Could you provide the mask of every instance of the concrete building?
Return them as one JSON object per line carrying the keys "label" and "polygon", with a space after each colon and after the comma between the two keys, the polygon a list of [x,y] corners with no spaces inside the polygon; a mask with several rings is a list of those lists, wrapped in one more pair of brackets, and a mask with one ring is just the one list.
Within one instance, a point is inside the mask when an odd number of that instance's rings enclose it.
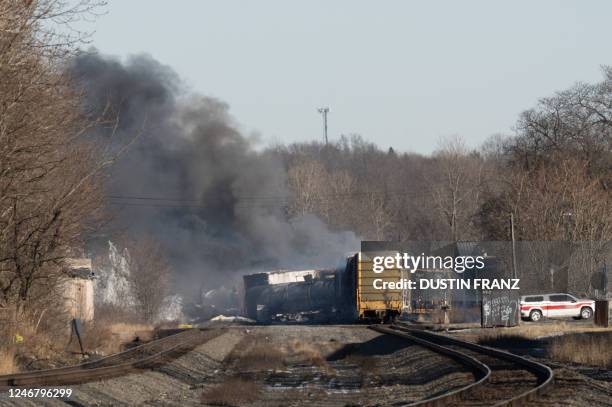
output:
{"label": "concrete building", "polygon": [[63,294],[65,306],[71,317],[84,322],[93,320],[94,316],[94,287],[92,265],[91,259],[85,258],[80,258],[76,259],[67,259],[68,269],[68,277],[63,284]]}

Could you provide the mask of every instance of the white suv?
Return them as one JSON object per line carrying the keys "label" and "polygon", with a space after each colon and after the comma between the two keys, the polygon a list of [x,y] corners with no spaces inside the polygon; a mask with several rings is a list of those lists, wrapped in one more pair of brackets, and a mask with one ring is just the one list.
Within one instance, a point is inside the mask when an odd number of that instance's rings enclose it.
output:
{"label": "white suv", "polygon": [[588,319],[593,316],[594,308],[594,301],[589,299],[579,299],[569,294],[563,293],[558,293],[554,294],[530,295],[521,297],[520,308],[522,318],[527,318],[533,321],[538,321],[544,317],[570,317]]}

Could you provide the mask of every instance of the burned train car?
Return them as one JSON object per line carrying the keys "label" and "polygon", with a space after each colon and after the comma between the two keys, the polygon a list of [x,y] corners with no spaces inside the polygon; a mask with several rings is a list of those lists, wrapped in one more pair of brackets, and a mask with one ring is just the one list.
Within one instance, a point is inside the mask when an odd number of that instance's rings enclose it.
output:
{"label": "burned train car", "polygon": [[246,316],[255,320],[266,323],[277,321],[313,322],[320,323],[348,321],[351,317],[347,313],[348,307],[344,304],[350,293],[346,292],[348,287],[346,280],[343,276],[345,270],[304,270],[302,271],[286,271],[264,272],[244,276],[245,299],[244,304]]}
{"label": "burned train car", "polygon": [[[407,281],[432,280],[472,280],[484,277],[500,278],[508,275],[508,268],[504,267],[503,256],[491,256],[486,253],[503,254],[499,248],[470,242],[463,243],[439,244],[434,247],[413,247],[408,245],[400,250],[391,250],[380,241],[366,246],[362,245],[362,251],[348,257],[345,267],[335,270],[278,271],[260,273],[244,276],[245,315],[259,322],[290,321],[315,323],[367,321],[373,322],[388,321],[400,316],[418,321],[440,324],[459,323],[479,323],[483,326],[511,326],[517,324],[518,292],[506,290],[458,289],[430,289],[418,285],[408,288]],[[377,256],[391,256],[402,251],[406,253],[429,253],[438,256],[457,256],[476,255],[483,256],[485,266],[482,270],[467,269],[460,274],[444,268],[419,268],[412,273],[406,269],[385,267],[384,272],[375,273],[373,259]]]}
{"label": "burned train car", "polygon": [[[375,275],[372,270],[372,262],[359,252],[347,258],[346,267],[334,270],[275,271],[259,273],[243,276],[245,313],[248,317],[260,322],[289,321],[322,323],[327,322],[352,322],[358,320],[381,320],[399,315],[403,303],[402,290],[374,290],[372,284]],[[384,278],[390,281],[397,280],[401,271],[386,273]]]}

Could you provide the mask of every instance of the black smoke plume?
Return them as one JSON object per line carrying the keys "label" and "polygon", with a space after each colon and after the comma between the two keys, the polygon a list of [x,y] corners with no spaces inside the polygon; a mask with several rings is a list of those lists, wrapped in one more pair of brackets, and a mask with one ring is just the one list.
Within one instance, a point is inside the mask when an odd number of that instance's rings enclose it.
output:
{"label": "black smoke plume", "polygon": [[229,113],[228,105],[219,100],[189,92],[173,70],[145,55],[132,56],[124,62],[92,52],[75,57],[70,71],[84,87],[88,112],[101,115],[110,106],[113,117],[118,117],[118,128],[111,137],[109,131],[101,131],[95,137],[110,137],[114,146],[125,145],[142,131],[141,135],[119,159],[110,172],[110,202],[115,221],[132,233],[151,235],[160,240],[167,250],[176,273],[175,280],[180,291],[187,293],[193,288],[214,288],[246,272],[285,268],[311,268],[337,265],[346,253],[358,249],[356,237],[350,232],[333,233],[315,215],[288,220],[283,204],[289,197],[286,181],[286,170],[273,152],[256,150],[254,139],[242,135]]}

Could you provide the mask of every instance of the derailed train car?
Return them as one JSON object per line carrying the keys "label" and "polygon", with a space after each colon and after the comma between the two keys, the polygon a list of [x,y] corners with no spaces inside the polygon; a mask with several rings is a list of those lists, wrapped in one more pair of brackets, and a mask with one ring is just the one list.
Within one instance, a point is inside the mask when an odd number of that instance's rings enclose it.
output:
{"label": "derailed train car", "polygon": [[350,322],[358,320],[382,320],[391,318],[400,314],[403,302],[403,291],[398,289],[375,290],[372,285],[372,281],[375,277],[390,281],[399,280],[401,272],[397,270],[389,270],[381,277],[373,273],[371,260],[359,252],[347,258],[346,267],[335,270],[313,270],[260,273],[244,276],[245,302],[245,312],[247,316],[260,322],[287,321],[304,321],[321,323],[328,322]]}
{"label": "derailed train car", "polygon": [[244,276],[245,299],[244,303],[246,316],[259,322],[290,321],[304,322],[303,321],[323,323],[330,322],[341,322],[351,320],[349,299],[351,283],[345,278],[345,269],[341,270],[314,270],[275,272],[260,273]]}
{"label": "derailed train car", "polygon": [[[435,289],[409,289],[396,283],[403,281],[425,279],[475,279],[483,276],[500,277],[507,273],[498,266],[499,260],[485,254],[485,269],[477,272],[467,270],[459,275],[448,269],[419,269],[413,274],[406,270],[386,267],[383,273],[374,273],[373,257],[391,255],[398,252],[375,247],[348,257],[344,268],[333,270],[312,270],[260,273],[244,276],[245,299],[244,306],[246,315],[259,322],[290,321],[320,323],[332,323],[362,321],[389,321],[402,314],[407,318],[425,322],[440,323],[482,323],[483,326],[511,326],[517,323],[515,318],[507,318],[505,314],[514,315],[510,307],[518,297],[518,292],[498,291]],[[434,249],[437,255],[463,255],[481,250],[472,244],[451,244]],[[498,303],[504,306],[491,307]]]}
{"label": "derailed train car", "polygon": [[303,320],[313,313],[328,313],[333,304],[334,279],[317,278],[301,282],[294,282],[271,284],[257,284],[253,286],[246,287],[245,294],[245,305],[247,316],[261,322],[269,322],[278,318]]}

